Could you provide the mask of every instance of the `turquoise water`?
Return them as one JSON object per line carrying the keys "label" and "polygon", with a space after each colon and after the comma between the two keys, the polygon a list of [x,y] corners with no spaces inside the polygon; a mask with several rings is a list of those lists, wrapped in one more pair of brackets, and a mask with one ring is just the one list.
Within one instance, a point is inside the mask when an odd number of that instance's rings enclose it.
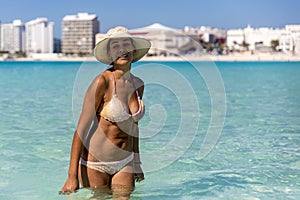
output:
{"label": "turquoise water", "polygon": [[[199,73],[198,69],[202,67],[203,63],[165,62],[140,62],[134,65],[133,72],[142,77],[146,85],[144,97],[147,112],[141,123],[141,145],[140,149],[146,180],[137,184],[131,199],[300,199],[300,62],[217,62],[216,65],[223,82],[216,82],[216,91],[209,88],[212,84],[207,76]],[[97,63],[65,62],[0,62],[0,147],[1,151],[0,180],[0,200],[13,199],[89,199],[92,195],[90,190],[82,189],[69,197],[57,195],[67,176],[70,147],[79,111],[72,107],[80,103],[81,93],[94,75],[105,68]],[[221,134],[213,133],[212,149],[207,156],[200,156],[201,149],[215,112],[222,117],[222,110],[211,108],[215,98],[219,103],[216,108],[226,108],[223,128]],[[165,67],[166,71],[157,71],[156,66]],[[222,97],[227,97],[223,106]],[[82,89],[77,89],[79,85],[84,85]]]}

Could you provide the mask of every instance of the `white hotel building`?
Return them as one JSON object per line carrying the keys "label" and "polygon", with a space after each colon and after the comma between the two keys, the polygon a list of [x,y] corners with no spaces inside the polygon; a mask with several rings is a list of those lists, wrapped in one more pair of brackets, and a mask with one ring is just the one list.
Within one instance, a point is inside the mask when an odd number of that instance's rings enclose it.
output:
{"label": "white hotel building", "polygon": [[261,43],[261,45],[267,47],[271,47],[271,42],[274,40],[279,40],[280,36],[284,33],[284,30],[282,29],[278,29],[266,28],[264,27],[255,29],[249,26],[248,27],[244,29],[245,39],[245,41],[248,45],[249,43],[249,50],[256,50],[256,45],[257,43]]}
{"label": "white hotel building", "polygon": [[244,51],[246,50],[243,44],[248,44],[248,50],[255,52],[258,48],[258,44],[266,48],[271,48],[271,42],[277,40],[279,43],[277,50],[281,50],[282,52],[295,54],[300,55],[300,25],[286,25],[284,29],[263,28],[259,28],[255,29],[249,26],[243,29],[232,29],[227,31],[227,45],[230,50],[235,50]]}
{"label": "white hotel building", "polygon": [[29,53],[53,53],[54,39],[53,31],[54,27],[54,23],[52,22],[48,22],[48,18],[37,18],[37,19],[30,21],[25,24],[25,30],[26,35],[25,36],[26,52]]}
{"label": "white hotel building", "polygon": [[281,35],[279,42],[279,45],[283,52],[291,52],[297,55],[300,55],[300,25],[286,25],[285,28],[285,33]]}
{"label": "white hotel building", "polygon": [[0,51],[6,51],[12,53],[14,53],[20,51],[25,51],[25,39],[24,41],[25,33],[25,27],[21,20],[14,20],[13,23],[7,24],[0,24]]}
{"label": "white hotel building", "polygon": [[[154,23],[154,24],[144,27],[136,29],[130,30],[129,31],[133,36],[145,38],[151,42],[151,47],[148,53],[148,55],[162,56],[166,56],[184,54],[194,52],[192,53],[197,53],[201,51],[200,46],[193,38],[194,34],[189,35],[181,30],[168,27],[158,23]],[[105,34],[98,33],[96,36],[96,43],[103,39],[105,36]]]}

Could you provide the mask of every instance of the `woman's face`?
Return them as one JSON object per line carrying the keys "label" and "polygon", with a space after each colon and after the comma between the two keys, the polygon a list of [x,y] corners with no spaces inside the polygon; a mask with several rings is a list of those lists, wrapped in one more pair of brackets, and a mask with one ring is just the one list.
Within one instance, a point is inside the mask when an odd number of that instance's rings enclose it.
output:
{"label": "woman's face", "polygon": [[108,46],[108,53],[109,55],[112,59],[115,64],[120,65],[124,65],[132,62],[133,60],[133,55],[135,51],[135,49],[130,38],[113,38],[115,39],[111,39]]}

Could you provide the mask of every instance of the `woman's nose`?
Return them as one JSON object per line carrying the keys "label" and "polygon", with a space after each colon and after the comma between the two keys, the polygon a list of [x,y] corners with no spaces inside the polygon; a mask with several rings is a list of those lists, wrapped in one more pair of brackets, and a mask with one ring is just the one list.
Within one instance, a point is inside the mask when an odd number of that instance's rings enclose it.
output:
{"label": "woman's nose", "polygon": [[119,52],[122,53],[126,53],[126,49],[124,48],[120,48]]}

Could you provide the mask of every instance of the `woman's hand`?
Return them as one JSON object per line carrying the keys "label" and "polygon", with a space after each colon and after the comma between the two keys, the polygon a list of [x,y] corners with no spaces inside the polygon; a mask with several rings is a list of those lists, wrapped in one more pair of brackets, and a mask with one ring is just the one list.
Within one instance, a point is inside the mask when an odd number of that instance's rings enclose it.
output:
{"label": "woman's hand", "polygon": [[76,192],[77,189],[79,189],[79,182],[77,178],[68,178],[65,184],[62,188],[60,192],[59,190],[59,194],[64,194],[68,195],[73,192]]}

